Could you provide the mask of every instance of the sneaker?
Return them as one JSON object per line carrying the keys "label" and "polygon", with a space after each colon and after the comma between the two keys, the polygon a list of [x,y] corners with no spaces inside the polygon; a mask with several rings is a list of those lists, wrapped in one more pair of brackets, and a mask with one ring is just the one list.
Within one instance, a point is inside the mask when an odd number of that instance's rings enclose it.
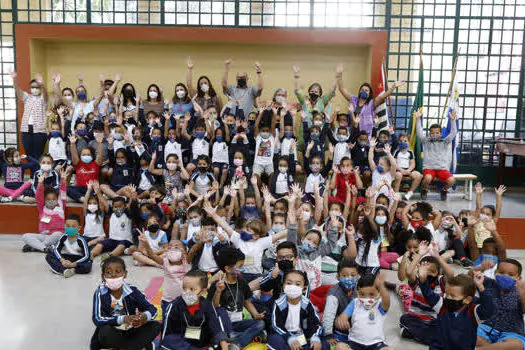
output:
{"label": "sneaker", "polygon": [[130,255],[130,253],[129,248],[125,248],[124,253],[126,255]]}
{"label": "sneaker", "polygon": [[428,190],[421,190],[421,199],[423,200],[427,200]]}
{"label": "sneaker", "polygon": [[11,202],[13,201],[12,197],[8,196],[6,197],[1,197],[0,200],[1,203],[6,203]]}
{"label": "sneaker", "polygon": [[47,254],[53,254],[54,248],[54,246],[52,245],[50,246],[45,247],[43,252]]}
{"label": "sneaker", "polygon": [[446,201],[447,199],[447,192],[448,194],[447,190],[441,190],[440,195],[442,201]]}
{"label": "sneaker", "polygon": [[26,196],[22,195],[20,195],[17,199],[18,201],[22,201],[23,202]]}
{"label": "sneaker", "polygon": [[413,336],[409,333],[407,329],[402,327],[400,333],[401,337],[405,339],[413,339]]}
{"label": "sneaker", "polygon": [[69,278],[75,274],[75,270],[73,268],[70,268],[66,269],[63,273],[63,274],[65,278]]}
{"label": "sneaker", "polygon": [[462,266],[466,268],[469,268],[473,266],[473,263],[470,259],[466,258],[465,258],[460,261],[461,265]]}
{"label": "sneaker", "polygon": [[412,191],[408,191],[405,195],[405,199],[408,201],[410,200],[413,195],[413,192]]}
{"label": "sneaker", "polygon": [[26,244],[22,247],[22,252],[27,253],[27,252],[31,252],[35,251],[32,247]]}
{"label": "sneaker", "polygon": [[228,350],[241,350],[241,347],[236,344],[232,343],[229,343],[228,346]]}
{"label": "sneaker", "polygon": [[391,269],[391,270],[396,271],[400,270],[399,269],[399,263],[397,262],[395,262],[390,265]]}

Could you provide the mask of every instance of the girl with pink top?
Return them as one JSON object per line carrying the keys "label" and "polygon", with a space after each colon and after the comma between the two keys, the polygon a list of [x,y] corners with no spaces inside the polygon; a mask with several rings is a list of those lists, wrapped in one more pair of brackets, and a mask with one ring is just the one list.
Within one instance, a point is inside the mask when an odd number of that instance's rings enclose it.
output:
{"label": "girl with pink top", "polygon": [[30,252],[34,251],[43,252],[48,252],[64,233],[66,200],[66,185],[68,173],[65,169],[61,169],[60,176],[61,180],[59,194],[52,188],[44,188],[44,181],[48,173],[44,173],[38,177],[38,185],[35,196],[37,206],[39,214],[39,233],[28,233],[23,235],[22,238],[25,244],[21,251],[26,252]]}

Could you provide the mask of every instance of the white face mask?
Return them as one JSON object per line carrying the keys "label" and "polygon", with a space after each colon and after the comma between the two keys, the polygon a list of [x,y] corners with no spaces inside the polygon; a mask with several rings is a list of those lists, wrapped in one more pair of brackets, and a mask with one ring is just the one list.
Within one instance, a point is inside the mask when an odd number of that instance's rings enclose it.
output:
{"label": "white face mask", "polygon": [[172,171],[177,169],[177,164],[173,163],[167,163],[166,165],[167,169]]}
{"label": "white face mask", "polygon": [[340,215],[340,213],[335,211],[330,211],[329,214],[330,216],[335,215],[337,217],[341,216]]}
{"label": "white face mask", "polygon": [[284,292],[288,298],[296,298],[302,295],[303,288],[299,286],[293,285],[286,285],[284,288]]}
{"label": "white face mask", "polygon": [[41,166],[41,170],[44,172],[48,172],[51,171],[52,167],[52,165],[46,164],[42,164]]}
{"label": "white face mask", "polygon": [[149,91],[148,96],[152,99],[156,99],[158,97],[158,93],[155,91]]}
{"label": "white face mask", "polygon": [[203,84],[200,86],[202,91],[203,92],[205,93],[209,91],[209,87],[208,84]]}
{"label": "white face mask", "polygon": [[379,302],[380,298],[371,299],[369,298],[360,298],[362,297],[358,298],[359,302],[363,305],[365,309],[370,309],[372,308]]}
{"label": "white face mask", "polygon": [[311,213],[307,211],[303,211],[303,220],[305,221],[309,221],[311,217]]}
{"label": "white face mask", "polygon": [[282,105],[286,103],[286,98],[283,96],[276,96],[275,99],[276,102]]}
{"label": "white face mask", "polygon": [[21,160],[21,158],[19,157],[13,157],[13,163],[16,164],[20,164]]}
{"label": "white face mask", "polygon": [[288,170],[288,167],[279,167],[279,172],[283,174],[286,174]]}
{"label": "white face mask", "polygon": [[182,292],[182,297],[185,303],[189,306],[195,305],[198,301],[199,300],[198,295],[184,292]]}
{"label": "white face mask", "polygon": [[68,101],[72,101],[73,100],[73,96],[69,95],[63,97]]}
{"label": "white face mask", "polygon": [[38,88],[31,88],[31,90],[30,90],[32,95],[35,96],[39,95],[40,93],[40,89]]}
{"label": "white face mask", "polygon": [[87,207],[88,211],[92,213],[95,213],[98,209],[98,205],[96,204],[89,204]]}
{"label": "white face mask", "polygon": [[179,262],[182,258],[182,252],[178,250],[174,250],[176,251],[168,251],[167,253],[167,257],[170,262],[174,263]]}
{"label": "white face mask", "polygon": [[379,225],[384,225],[386,223],[387,219],[387,217],[385,216],[376,216],[375,218],[375,222]]}
{"label": "white face mask", "polygon": [[490,219],[488,215],[482,214],[480,214],[479,217],[481,221],[488,221]]}
{"label": "white face mask", "polygon": [[177,97],[180,99],[184,98],[186,94],[185,91],[181,90],[180,90],[176,92]]}

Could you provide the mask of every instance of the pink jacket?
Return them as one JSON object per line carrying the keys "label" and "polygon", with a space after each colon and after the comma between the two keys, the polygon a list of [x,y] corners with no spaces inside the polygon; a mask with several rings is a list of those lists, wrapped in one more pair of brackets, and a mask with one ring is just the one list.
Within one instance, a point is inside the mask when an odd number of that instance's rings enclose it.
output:
{"label": "pink jacket", "polygon": [[55,208],[51,210],[45,207],[44,188],[43,184],[38,185],[35,197],[39,213],[39,232],[43,234],[51,234],[55,232],[64,232],[65,220],[65,212],[67,195],[66,194],[66,183],[61,182],[59,191],[58,204]]}

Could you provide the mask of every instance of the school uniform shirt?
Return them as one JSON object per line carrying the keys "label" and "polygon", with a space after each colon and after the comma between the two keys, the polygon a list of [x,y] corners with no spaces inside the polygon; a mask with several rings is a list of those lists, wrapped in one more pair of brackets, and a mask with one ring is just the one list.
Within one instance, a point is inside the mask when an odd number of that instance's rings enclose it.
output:
{"label": "school uniform shirt", "polygon": [[412,151],[407,149],[406,151],[397,150],[394,156],[398,167],[405,170],[409,168],[410,166],[410,162],[413,158],[414,160],[414,155]]}
{"label": "school uniform shirt", "polygon": [[244,267],[245,269],[245,273],[256,274],[262,274],[263,271],[262,266],[262,257],[265,250],[271,248],[272,244],[272,237],[262,237],[254,241],[244,241],[240,238],[240,234],[238,232],[234,231],[231,236],[231,241],[234,246],[242,251],[245,255],[245,262]]}
{"label": "school uniform shirt", "polygon": [[84,236],[90,238],[101,237],[105,237],[104,226],[103,228],[104,220],[104,213],[100,214],[87,212],[85,215],[85,219]]}
{"label": "school uniform shirt", "polygon": [[370,246],[367,257],[363,259],[365,251],[366,243],[361,237],[357,242],[358,248],[356,260],[357,264],[364,267],[380,267],[379,259],[378,250],[381,244],[381,239],[379,236],[376,240],[371,239]]}
{"label": "school uniform shirt", "polygon": [[63,255],[79,257],[73,262],[82,263],[90,259],[90,253],[88,245],[84,238],[78,234],[74,241],[71,241],[68,236],[65,234],[59,238],[58,242],[54,245],[53,252],[56,258],[59,260],[63,258]]}
{"label": "school uniform shirt", "polygon": [[305,193],[313,194],[314,192],[314,185],[318,184],[320,189],[325,184],[325,180],[321,174],[320,173],[314,174],[315,173],[310,173],[307,178],[305,186]]}
{"label": "school uniform shirt", "polygon": [[126,186],[134,183],[135,179],[135,171],[134,167],[130,166],[126,164],[127,165],[114,165],[113,170],[111,185],[117,188],[122,188]]}
{"label": "school uniform shirt", "polygon": [[133,241],[131,229],[132,229],[132,221],[125,212],[118,218],[115,213],[111,214],[110,218],[109,227],[109,238],[114,240],[121,241],[127,240],[127,241],[131,242]]}
{"label": "school uniform shirt", "polygon": [[[392,177],[390,171],[386,171],[382,173],[380,173],[377,169],[373,171],[372,176],[372,185],[370,186],[377,188],[382,181],[384,180],[391,185],[392,181]],[[388,193],[388,189],[384,186],[379,190],[379,193]]]}
{"label": "school uniform shirt", "polygon": [[151,232],[150,232],[146,230],[145,235],[149,245],[153,251],[157,251],[161,249],[163,245],[168,243],[168,240],[165,231],[161,230],[157,230],[157,235],[154,237]]}
{"label": "school uniform shirt", "polygon": [[365,346],[371,345],[382,342],[385,342],[384,329],[384,325],[387,313],[382,307],[382,302],[380,301],[373,307],[370,309],[366,309],[358,299],[353,299],[348,305],[344,312],[351,318],[351,326],[348,337],[349,340]]}
{"label": "school uniform shirt", "polygon": [[288,303],[288,312],[285,324],[285,327],[288,332],[295,333],[300,331],[301,330],[300,323],[300,315],[301,305],[302,304],[298,303],[295,305]]}
{"label": "school uniform shirt", "polygon": [[[442,300],[433,304],[429,304],[423,293],[422,286],[423,285],[419,283],[419,279],[414,282],[409,284],[410,288],[414,291],[413,297],[408,313],[409,315],[417,317],[424,321],[428,321],[435,320],[441,307],[443,303]],[[429,284],[427,280],[425,283],[427,283],[432,292],[439,295],[443,295],[445,291],[445,285],[443,276],[439,276],[436,282],[437,283]]]}
{"label": "school uniform shirt", "polygon": [[49,153],[52,157],[55,162],[59,160],[67,160],[66,147],[66,143],[63,138],[60,136],[59,137],[55,137],[49,138],[48,145],[48,151]]}
{"label": "school uniform shirt", "polygon": [[493,315],[484,324],[491,327],[497,331],[514,333],[525,336],[523,314],[523,305],[518,290],[515,285],[510,291],[503,291],[494,279],[486,278],[484,282],[485,289],[490,292],[495,307]]}
{"label": "school uniform shirt", "polygon": [[335,143],[334,152],[333,162],[336,166],[340,164],[342,158],[347,157],[351,158],[351,155],[348,143],[346,141],[342,142]]}
{"label": "school uniform shirt", "polygon": [[439,228],[433,232],[432,233],[433,241],[437,243],[439,247],[439,251],[441,252],[447,249],[448,247],[449,242],[448,233],[446,230],[441,230],[441,228]]}
{"label": "school uniform shirt", "polygon": [[219,142],[215,141],[213,145],[212,150],[212,163],[218,163],[229,164],[229,158],[228,145],[224,142]]}
{"label": "school uniform shirt", "polygon": [[164,276],[163,291],[162,300],[170,302],[182,295],[182,288],[183,280],[185,276],[191,269],[191,265],[187,263],[186,259],[182,259],[182,265],[174,265],[170,263],[167,257],[163,257],[163,264]]}
{"label": "school uniform shirt", "polygon": [[172,142],[168,140],[165,145],[164,148],[164,160],[166,163],[167,157],[171,154],[175,154],[179,157],[177,158],[182,161],[182,153],[181,144],[177,142],[176,141]]}
{"label": "school uniform shirt", "polygon": [[[58,172],[54,169],[52,169],[45,178],[44,181],[44,187],[47,188],[47,187],[52,188],[56,190],[58,190],[60,186],[60,176]],[[33,176],[32,183],[32,189],[35,194],[38,186],[38,177],[44,175],[44,172],[40,169],[38,170],[37,170]]]}
{"label": "school uniform shirt", "polygon": [[207,172],[203,177],[199,171],[197,171],[192,174],[190,178],[190,182],[193,181],[194,183],[194,188],[193,188],[196,193],[200,195],[206,194],[209,189],[212,185],[214,181],[216,181],[214,176],[211,172]]}
{"label": "school uniform shirt", "polygon": [[143,191],[148,191],[152,188],[155,181],[152,174],[151,173],[150,174],[148,169],[141,169],[139,174],[139,183],[137,187],[139,189]]}
{"label": "school uniform shirt", "polygon": [[[243,314],[244,302],[252,297],[252,292],[248,283],[243,278],[237,278],[236,283],[232,284],[224,282],[226,287],[221,293],[220,302],[220,307],[226,310],[232,322],[238,322],[243,320]],[[208,300],[212,301],[213,298],[217,289],[217,281],[208,289]]]}
{"label": "school uniform shirt", "polygon": [[188,227],[186,239],[188,241],[192,240],[195,234],[201,230],[201,225],[193,225],[189,220],[188,222]]}
{"label": "school uniform shirt", "polygon": [[197,160],[198,155],[204,155],[209,156],[209,148],[210,140],[209,138],[205,136],[205,137],[201,139],[195,138],[197,137],[192,137],[191,142],[192,140],[192,154],[193,160]]}
{"label": "school uniform shirt", "polygon": [[284,174],[280,172],[276,175],[276,187],[275,192],[280,195],[284,194],[288,194],[289,186],[288,187],[289,181],[293,182],[293,178],[292,176],[287,174],[287,173]]}
{"label": "school uniform shirt", "polygon": [[115,155],[116,151],[122,148],[126,149],[127,145],[126,146],[126,141],[122,140],[114,140],[113,145],[113,151]]}
{"label": "school uniform shirt", "polygon": [[[292,141],[296,139],[294,138],[288,138],[284,137],[281,141],[280,150],[280,155],[283,156],[288,156],[290,153],[290,149]],[[293,151],[294,159],[297,159],[297,149],[294,149]],[[289,165],[292,166],[292,164]]]}
{"label": "school uniform shirt", "polygon": [[273,164],[273,158],[275,150],[275,139],[271,134],[267,139],[263,139],[259,134],[255,139],[256,145],[254,164],[258,164],[264,166]]}
{"label": "school uniform shirt", "polygon": [[206,242],[203,246],[202,253],[198,262],[198,266],[199,270],[203,271],[208,272],[208,271],[213,273],[217,271],[218,270],[218,266],[215,260],[215,257],[213,253],[213,248],[212,244]]}

